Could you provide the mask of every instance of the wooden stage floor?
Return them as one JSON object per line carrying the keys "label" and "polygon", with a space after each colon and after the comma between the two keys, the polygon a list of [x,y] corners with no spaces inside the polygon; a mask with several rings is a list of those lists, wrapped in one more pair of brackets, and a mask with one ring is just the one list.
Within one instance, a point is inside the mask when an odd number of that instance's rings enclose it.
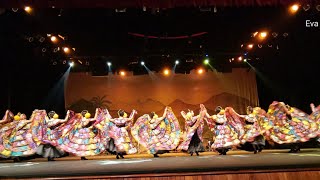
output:
{"label": "wooden stage floor", "polygon": [[97,177],[112,178],[118,178],[139,177],[147,174],[151,177],[174,174],[201,174],[206,173],[219,175],[226,174],[240,174],[253,172],[257,172],[292,171],[304,169],[310,169],[319,171],[320,167],[320,149],[302,149],[301,153],[287,153],[289,150],[266,150],[259,154],[253,154],[252,152],[240,151],[231,151],[227,156],[220,156],[212,152],[203,153],[199,156],[191,156],[181,153],[170,153],[162,155],[160,158],[153,158],[152,156],[144,154],[140,155],[131,155],[125,156],[125,159],[115,159],[115,156],[100,156],[88,157],[88,161],[81,161],[79,157],[64,157],[52,162],[48,162],[43,158],[34,159],[13,164],[12,160],[4,160],[0,161],[0,179],[23,178],[49,178],[57,179],[78,178],[85,179]]}

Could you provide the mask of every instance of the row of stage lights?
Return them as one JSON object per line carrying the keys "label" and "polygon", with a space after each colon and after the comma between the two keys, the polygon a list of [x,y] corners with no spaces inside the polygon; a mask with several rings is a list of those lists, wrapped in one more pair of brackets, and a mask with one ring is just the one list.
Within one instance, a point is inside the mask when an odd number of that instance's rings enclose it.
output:
{"label": "row of stage lights", "polygon": [[[255,39],[251,40],[254,41],[258,42],[257,44],[253,43],[250,42],[245,44],[241,44],[241,48],[245,48],[246,51],[248,51],[244,53],[244,56],[239,56],[235,58],[235,57],[228,59],[228,60],[230,63],[236,60],[238,60],[238,62],[246,62],[251,59],[244,57],[248,55],[248,52],[256,47],[261,48],[263,47],[262,43],[266,40],[270,33],[274,38],[278,37],[278,33],[276,32],[269,33],[267,30],[264,30],[259,32],[257,31],[253,33],[252,33],[251,37]],[[291,15],[292,13],[292,15],[297,13],[302,5],[297,3],[290,6],[289,6],[288,10]],[[303,10],[307,11],[309,10],[311,6],[308,4],[303,5]],[[273,49],[273,47],[279,50],[279,46],[277,45],[273,46],[272,44],[269,44],[265,46]],[[289,34],[287,33],[283,33],[283,37],[286,38]],[[317,5],[316,8],[319,12],[320,10],[320,5]],[[257,61],[260,58],[256,58]]]}
{"label": "row of stage lights", "polygon": [[[175,69],[178,64],[179,66],[179,60],[176,60],[174,64],[175,64],[173,68],[170,70],[169,68],[165,68],[162,70],[162,74],[165,76],[169,76],[171,73],[175,73]],[[206,70],[202,67],[200,67],[196,69],[197,74],[203,74],[205,71]],[[205,59],[203,62],[203,64],[208,66],[211,67],[212,70],[214,70],[211,65],[209,59]],[[127,74],[127,72],[123,70],[120,70],[119,73],[120,76],[126,76]],[[150,71],[147,67],[145,62],[143,61],[141,61],[140,64],[141,66],[145,67],[147,71]],[[108,62],[106,63],[109,69],[109,73],[111,70],[112,62]],[[70,61],[69,64],[69,65],[71,68],[75,66],[75,65],[74,61]]]}

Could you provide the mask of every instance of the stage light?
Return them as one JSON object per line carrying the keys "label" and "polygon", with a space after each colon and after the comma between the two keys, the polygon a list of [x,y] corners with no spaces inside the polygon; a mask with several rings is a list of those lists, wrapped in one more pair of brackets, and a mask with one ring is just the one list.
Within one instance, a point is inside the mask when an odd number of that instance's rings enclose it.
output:
{"label": "stage light", "polygon": [[126,74],[125,71],[120,71],[120,75],[123,76],[127,75]]}
{"label": "stage light", "polygon": [[144,60],[143,62],[142,60],[141,65],[144,66],[145,64]]}
{"label": "stage light", "polygon": [[72,67],[74,66],[74,62],[70,62],[69,64],[71,68]]}
{"label": "stage light", "polygon": [[30,6],[26,6],[24,9],[27,13],[31,13],[32,9]]}
{"label": "stage light", "polygon": [[207,57],[208,57],[208,54],[204,55]]}
{"label": "stage light", "polygon": [[290,6],[290,12],[292,13],[296,13],[299,9],[300,5],[298,4],[292,4],[294,5]]}
{"label": "stage light", "polygon": [[244,62],[247,62],[247,59],[244,59]]}
{"label": "stage light", "polygon": [[70,51],[71,50],[67,47],[64,47],[63,49],[65,53],[69,53]]}
{"label": "stage light", "polygon": [[111,65],[111,62],[107,62],[107,64],[110,68]]}
{"label": "stage light", "polygon": [[207,60],[204,60],[204,64],[209,64],[209,59],[205,59]]}
{"label": "stage light", "polygon": [[267,36],[267,32],[263,31],[265,32],[260,32],[259,37],[261,40],[265,39]]}
{"label": "stage light", "polygon": [[247,48],[248,46],[248,49],[252,49],[253,48],[253,44],[248,44]]}
{"label": "stage light", "polygon": [[238,60],[241,61],[243,61],[241,60],[243,59],[241,55],[239,58],[238,56]]}
{"label": "stage light", "polygon": [[55,36],[51,36],[51,38],[50,38],[52,42],[57,42],[57,38]]}
{"label": "stage light", "polygon": [[164,75],[168,76],[170,73],[171,72],[167,69],[164,69],[163,72]]}
{"label": "stage light", "polygon": [[201,68],[199,68],[197,72],[199,74],[203,74],[204,70]]}
{"label": "stage light", "polygon": [[254,32],[253,35],[254,38],[258,33],[259,32]]}
{"label": "stage light", "polygon": [[177,61],[176,59],[175,64],[178,65],[179,63],[178,59]]}

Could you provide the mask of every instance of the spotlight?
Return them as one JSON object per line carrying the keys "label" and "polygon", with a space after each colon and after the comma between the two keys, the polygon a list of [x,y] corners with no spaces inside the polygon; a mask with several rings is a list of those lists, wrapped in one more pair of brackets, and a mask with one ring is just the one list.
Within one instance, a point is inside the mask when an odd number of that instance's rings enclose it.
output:
{"label": "spotlight", "polygon": [[247,59],[244,59],[244,62],[247,62]]}
{"label": "spotlight", "polygon": [[110,68],[111,64],[112,66],[111,62],[107,62],[107,64]]}
{"label": "spotlight", "polygon": [[65,53],[69,53],[70,51],[71,50],[67,47],[64,47],[63,50]]}
{"label": "spotlight", "polygon": [[254,38],[258,33],[259,32],[254,32],[253,35]]}
{"label": "spotlight", "polygon": [[252,49],[253,48],[253,44],[248,44],[247,48],[248,46],[248,49]]}
{"label": "spotlight", "polygon": [[69,64],[71,68],[72,67],[74,66],[74,62],[70,62]]}
{"label": "spotlight", "polygon": [[120,75],[123,76],[127,75],[126,74],[125,71],[120,71]]}
{"label": "spotlight", "polygon": [[46,52],[47,49],[46,48],[42,48],[42,52]]}
{"label": "spotlight", "polygon": [[47,37],[51,37],[51,34],[47,34]]}
{"label": "spotlight", "polygon": [[168,74],[169,76],[170,72],[168,69],[164,69],[163,74],[167,76]]}
{"label": "spotlight", "polygon": [[207,57],[208,57],[208,54],[204,55]]}
{"label": "spotlight", "polygon": [[197,72],[199,74],[203,74],[204,70],[201,68],[199,68]]}
{"label": "spotlight", "polygon": [[178,59],[177,61],[176,59],[175,64],[178,65],[179,63]]}
{"label": "spotlight", "polygon": [[30,6],[26,6],[24,9],[27,13],[31,13],[32,9]]}
{"label": "spotlight", "polygon": [[259,35],[259,38],[262,40],[266,38],[267,36],[267,32],[263,31],[265,32],[261,32]]}
{"label": "spotlight", "polygon": [[238,60],[241,61],[243,61],[241,60],[243,59],[241,55],[239,58],[238,56]]}
{"label": "spotlight", "polygon": [[209,59],[205,59],[207,60],[204,60],[204,64],[209,64]]}
{"label": "spotlight", "polygon": [[57,42],[57,38],[55,36],[51,36],[51,38],[50,38],[52,42]]}
{"label": "spotlight", "polygon": [[142,60],[141,65],[144,66],[145,64],[144,60],[143,62]]}
{"label": "spotlight", "polygon": [[66,64],[67,61],[65,60],[64,59],[63,64]]}
{"label": "spotlight", "polygon": [[290,9],[289,9],[291,13],[295,13],[299,10],[299,6],[301,5],[298,4],[292,4],[294,5],[290,6]]}

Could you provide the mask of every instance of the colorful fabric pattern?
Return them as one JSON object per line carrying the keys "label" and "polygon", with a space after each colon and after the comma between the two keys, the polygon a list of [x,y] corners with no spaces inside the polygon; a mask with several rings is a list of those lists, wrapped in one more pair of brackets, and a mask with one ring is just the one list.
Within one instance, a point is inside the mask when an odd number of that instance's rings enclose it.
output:
{"label": "colorful fabric pattern", "polygon": [[231,112],[234,112],[233,108],[227,107],[224,114],[220,114],[214,115],[208,118],[205,118],[210,128],[210,129],[213,133],[213,140],[212,149],[231,148],[238,146],[240,144],[240,140],[239,140],[244,134],[244,130],[242,121],[236,116]]}
{"label": "colorful fabric pattern", "polygon": [[131,129],[131,128],[133,124],[133,119],[136,113],[137,113],[135,110],[130,114],[129,118],[120,117],[118,118],[111,118],[110,114],[107,115],[107,119],[106,124],[104,131],[105,133],[103,134],[108,134],[109,138],[112,138],[117,152],[124,152],[127,154],[132,154],[137,153],[137,149],[134,145],[132,140]]}
{"label": "colorful fabric pattern", "polygon": [[187,151],[189,148],[190,143],[195,133],[197,133],[198,136],[201,142],[203,142],[202,133],[203,133],[204,123],[204,117],[206,112],[202,112],[197,116],[196,116],[186,119],[185,124],[185,131],[182,136],[183,140],[178,147],[177,150],[182,150]]}
{"label": "colorful fabric pattern", "polygon": [[[109,110],[104,109],[104,114],[106,118],[102,121],[97,122],[95,125],[100,131],[102,140],[106,148],[113,153],[121,152],[125,152],[127,154],[132,154],[137,153],[137,149],[134,145],[133,143],[131,134],[130,134],[134,116],[137,112],[135,110],[130,114],[129,118],[120,117],[118,118],[112,118],[108,111]],[[110,146],[110,142],[111,138],[114,145]],[[113,147],[115,145],[116,148]]]}
{"label": "colorful fabric pattern", "polygon": [[163,150],[167,151],[175,149],[178,145],[180,138],[181,133],[179,123],[171,108],[168,108],[165,118],[159,122],[160,121],[150,122],[152,120],[148,114],[146,114],[138,118],[131,131],[134,138],[139,144],[143,146],[147,149],[149,154],[155,154],[159,151]]}
{"label": "colorful fabric pattern", "polygon": [[252,113],[247,115],[241,115],[237,114],[233,109],[231,109],[227,112],[233,116],[231,117],[234,117],[241,120],[244,125],[244,132],[243,136],[240,137],[241,144],[243,144],[247,142],[251,142],[250,143],[254,142],[257,137],[262,135],[266,132],[265,131],[260,125],[261,125],[259,122],[261,118],[261,117],[259,114],[260,109],[261,108],[257,107],[255,108],[254,108]]}
{"label": "colorful fabric pattern", "polygon": [[105,147],[101,141],[100,134],[93,131],[93,126],[85,127],[90,121],[96,120],[101,121],[101,118],[105,118],[103,113],[99,108],[96,113],[98,118],[94,119],[95,118],[87,119],[79,113],[74,115],[65,125],[59,127],[57,130],[62,132],[62,136],[58,139],[58,143],[57,147],[62,150],[70,153],[77,156],[90,156],[99,154],[105,151]]}
{"label": "colorful fabric pattern", "polygon": [[[309,115],[296,108],[292,107],[289,111],[286,107],[284,103],[274,101],[269,107],[268,114],[274,118],[274,125],[271,132],[270,137],[273,141],[279,144],[290,143],[294,143],[305,142],[312,138],[317,137],[318,133],[319,126],[311,119]],[[288,115],[288,113],[291,117],[291,120]]]}
{"label": "colorful fabric pattern", "polygon": [[23,120],[15,121],[11,123],[9,123],[9,126],[3,127],[0,131],[5,132],[1,139],[2,141],[0,147],[0,151],[1,155],[8,157],[14,157],[29,156],[35,154],[37,148],[40,143],[40,141],[36,138],[35,140],[33,137],[33,133],[40,134],[37,132],[32,132],[33,126],[37,126],[31,122],[35,121],[40,121],[43,117],[43,111],[41,110],[35,110],[32,115],[30,119],[31,120]]}

